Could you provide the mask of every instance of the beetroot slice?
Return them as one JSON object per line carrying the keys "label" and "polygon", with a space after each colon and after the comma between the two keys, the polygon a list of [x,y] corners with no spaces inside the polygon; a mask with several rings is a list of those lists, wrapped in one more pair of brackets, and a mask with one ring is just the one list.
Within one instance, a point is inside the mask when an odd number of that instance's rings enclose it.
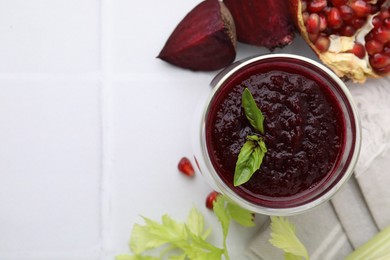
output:
{"label": "beetroot slice", "polygon": [[231,13],[235,22],[238,41],[249,44],[259,46],[263,46],[271,50],[277,47],[282,47],[292,42],[294,38],[294,33],[295,29],[293,21],[288,8],[287,0],[223,0],[223,1]]}
{"label": "beetroot slice", "polygon": [[225,5],[217,0],[205,0],[198,5],[188,13],[178,25],[168,39],[165,45],[157,57],[176,66],[193,70],[199,70],[208,71],[220,69],[226,66],[234,61],[236,54],[236,37],[233,19]]}

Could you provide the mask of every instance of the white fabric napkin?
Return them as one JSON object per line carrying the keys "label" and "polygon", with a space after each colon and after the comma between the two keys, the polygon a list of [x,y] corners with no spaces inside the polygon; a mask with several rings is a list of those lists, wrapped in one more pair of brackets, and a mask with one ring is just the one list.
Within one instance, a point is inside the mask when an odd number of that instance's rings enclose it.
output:
{"label": "white fabric napkin", "polygon": [[[363,134],[361,153],[355,170],[355,174],[347,184],[336,195],[331,201],[306,213],[288,218],[297,226],[297,234],[308,249],[311,259],[342,259],[350,252],[367,241],[380,230],[390,225],[390,177],[390,77],[379,79],[369,80],[363,85],[359,84],[347,83],[358,108],[362,123],[362,136]],[[282,251],[272,246],[269,242],[270,231],[268,227],[257,234],[248,247],[248,257],[253,260],[260,259],[283,259]]]}

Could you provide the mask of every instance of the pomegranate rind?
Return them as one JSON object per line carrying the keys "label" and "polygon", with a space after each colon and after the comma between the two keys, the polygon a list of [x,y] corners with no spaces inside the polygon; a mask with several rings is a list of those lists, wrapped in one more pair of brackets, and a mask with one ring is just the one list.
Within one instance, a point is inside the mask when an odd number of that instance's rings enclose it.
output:
{"label": "pomegranate rind", "polygon": [[234,21],[232,15],[223,3],[216,0],[205,0],[192,9],[181,21],[174,30],[165,44],[158,57],[163,60],[176,66],[192,70],[211,71],[223,68],[233,62],[236,56],[236,34]]}
{"label": "pomegranate rind", "polygon": [[286,0],[222,0],[230,11],[235,21],[238,41],[248,44],[258,46],[265,47],[271,50],[277,47],[283,47],[289,44],[293,41],[295,34],[295,28],[294,28],[291,16],[288,10],[288,4]]}
{"label": "pomegranate rind", "polygon": [[350,37],[336,36],[328,51],[321,53],[310,40],[304,22],[302,14],[301,0],[291,0],[289,6],[294,21],[303,38],[316,54],[323,63],[332,70],[341,78],[348,78],[357,83],[364,83],[369,78],[377,78],[386,76],[390,74],[377,74],[372,68],[367,59],[361,59],[351,53],[345,52],[352,49],[354,44],[354,39]]}

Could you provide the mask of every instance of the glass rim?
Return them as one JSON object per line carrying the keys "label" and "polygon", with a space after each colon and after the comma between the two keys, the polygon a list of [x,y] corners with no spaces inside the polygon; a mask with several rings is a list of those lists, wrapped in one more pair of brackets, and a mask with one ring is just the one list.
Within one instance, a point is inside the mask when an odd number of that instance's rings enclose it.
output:
{"label": "glass rim", "polygon": [[[327,201],[345,184],[352,175],[360,153],[361,143],[361,123],[357,108],[355,104],[352,96],[349,90],[343,81],[332,71],[318,62],[302,56],[291,54],[269,54],[263,55],[253,56],[236,62],[226,68],[214,77],[211,83],[213,88],[206,101],[201,118],[200,134],[201,148],[205,165],[210,172],[210,176],[217,187],[222,193],[226,195],[229,199],[247,209],[256,213],[270,215],[287,216],[302,213]],[[338,86],[346,98],[347,107],[351,109],[351,121],[355,122],[353,145],[353,149],[349,152],[350,157],[348,166],[342,176],[322,195],[304,204],[290,207],[271,207],[259,205],[251,202],[238,195],[226,185],[215,169],[211,161],[209,152],[207,148],[206,139],[206,122],[208,113],[210,109],[210,105],[215,95],[226,80],[230,78],[234,73],[246,66],[258,61],[276,58],[286,58],[298,60],[306,62],[316,67],[329,76]]]}

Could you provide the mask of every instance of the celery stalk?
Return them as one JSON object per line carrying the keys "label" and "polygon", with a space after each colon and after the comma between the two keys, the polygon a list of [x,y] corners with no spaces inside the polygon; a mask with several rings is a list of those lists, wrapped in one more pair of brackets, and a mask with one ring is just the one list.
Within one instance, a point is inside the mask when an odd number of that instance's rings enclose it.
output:
{"label": "celery stalk", "polygon": [[367,242],[358,248],[344,259],[347,260],[358,260],[363,259],[361,260],[372,259],[390,259],[385,257],[390,255],[390,226],[381,231],[372,238]]}

